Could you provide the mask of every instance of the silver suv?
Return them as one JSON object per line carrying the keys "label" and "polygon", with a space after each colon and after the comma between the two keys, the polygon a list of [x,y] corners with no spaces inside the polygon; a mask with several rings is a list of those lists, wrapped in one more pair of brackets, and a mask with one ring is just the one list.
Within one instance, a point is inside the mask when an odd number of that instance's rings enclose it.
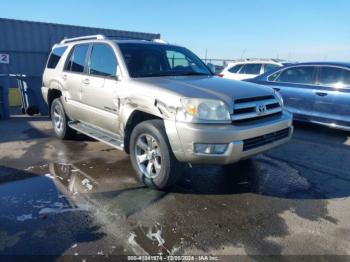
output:
{"label": "silver suv", "polygon": [[132,164],[142,182],[149,186],[161,189],[174,184],[181,176],[182,163],[227,165],[280,145],[289,140],[293,131],[291,114],[283,110],[283,101],[279,94],[272,89],[248,83],[226,80],[215,76],[201,60],[186,48],[168,44],[158,41],[126,40],[115,41],[98,35],[66,39],[53,47],[43,77],[42,95],[50,107],[50,114],[56,135],[62,139],[72,138],[76,132],[80,132],[130,154]]}

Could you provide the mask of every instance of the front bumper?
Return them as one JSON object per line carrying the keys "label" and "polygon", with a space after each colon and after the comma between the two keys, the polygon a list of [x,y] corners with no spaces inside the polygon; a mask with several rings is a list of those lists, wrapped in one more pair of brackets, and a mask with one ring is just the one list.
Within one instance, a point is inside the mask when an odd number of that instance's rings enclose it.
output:
{"label": "front bumper", "polygon": [[[223,165],[233,163],[270,149],[285,143],[291,138],[293,132],[292,121],[292,115],[285,111],[282,114],[269,120],[260,120],[252,124],[226,125],[192,124],[190,123],[165,121],[166,129],[170,143],[176,158],[181,162],[186,162],[196,164],[219,164]],[[289,128],[289,133],[280,139],[274,140],[256,147],[249,149],[244,149],[244,144],[247,139],[269,136],[269,135]],[[202,154],[194,152],[194,143],[229,144],[224,154]]]}

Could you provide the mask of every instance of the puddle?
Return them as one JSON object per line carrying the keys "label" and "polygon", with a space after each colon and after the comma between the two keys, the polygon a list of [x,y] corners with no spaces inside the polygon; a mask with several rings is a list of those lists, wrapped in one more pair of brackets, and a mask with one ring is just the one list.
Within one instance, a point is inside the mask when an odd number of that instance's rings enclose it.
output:
{"label": "puddle", "polygon": [[299,193],[306,192],[310,189],[311,185],[307,179],[301,175],[299,171],[291,166],[285,162],[279,161],[263,155],[261,155],[254,159],[257,163],[258,176],[257,174],[256,178],[254,192],[259,194],[268,195],[279,197],[290,197],[294,196],[297,197]]}
{"label": "puddle", "polygon": [[[209,166],[205,167],[201,166],[195,166],[191,169],[186,169],[186,179],[179,184],[178,191],[183,193],[200,194],[231,194],[250,193],[286,198],[309,198],[314,196],[310,189],[312,185],[298,170],[287,163],[262,155],[260,155],[252,159],[242,161],[229,167]],[[305,192],[309,194],[305,196]]]}

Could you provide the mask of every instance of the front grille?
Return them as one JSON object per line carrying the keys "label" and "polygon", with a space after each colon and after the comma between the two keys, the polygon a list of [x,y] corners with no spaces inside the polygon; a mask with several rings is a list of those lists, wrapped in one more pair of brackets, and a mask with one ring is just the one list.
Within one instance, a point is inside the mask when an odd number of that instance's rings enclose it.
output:
{"label": "front grille", "polygon": [[270,99],[274,99],[274,96],[270,95],[266,96],[261,96],[255,97],[243,98],[235,100],[236,103],[240,103],[253,102],[257,101]]}
{"label": "front grille", "polygon": [[290,128],[287,128],[282,130],[271,133],[257,137],[244,140],[243,141],[243,151],[251,150],[252,149],[271,143],[276,141],[281,140],[288,137],[290,133]]}
{"label": "front grille", "polygon": [[262,116],[258,116],[251,118],[249,118],[238,120],[235,121],[234,124],[251,124],[258,123],[255,121],[265,120],[263,119],[270,121],[268,120],[272,120],[276,119],[276,117],[281,115],[282,113],[283,112],[279,112],[275,113]]}
{"label": "front grille", "polygon": [[282,112],[282,109],[277,99],[272,95],[262,96],[238,99],[234,101],[234,107],[233,114],[231,117],[233,123],[236,123],[246,121],[257,120],[265,117],[271,115],[275,115]]}

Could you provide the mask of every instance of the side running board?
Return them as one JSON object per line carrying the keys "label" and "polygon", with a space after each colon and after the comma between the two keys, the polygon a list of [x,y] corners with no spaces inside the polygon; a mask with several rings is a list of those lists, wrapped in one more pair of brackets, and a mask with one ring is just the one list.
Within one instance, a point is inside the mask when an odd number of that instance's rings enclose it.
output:
{"label": "side running board", "polygon": [[71,128],[81,133],[93,138],[120,150],[124,150],[124,145],[122,140],[119,137],[115,136],[86,124],[82,123],[78,121],[70,121],[68,124]]}

